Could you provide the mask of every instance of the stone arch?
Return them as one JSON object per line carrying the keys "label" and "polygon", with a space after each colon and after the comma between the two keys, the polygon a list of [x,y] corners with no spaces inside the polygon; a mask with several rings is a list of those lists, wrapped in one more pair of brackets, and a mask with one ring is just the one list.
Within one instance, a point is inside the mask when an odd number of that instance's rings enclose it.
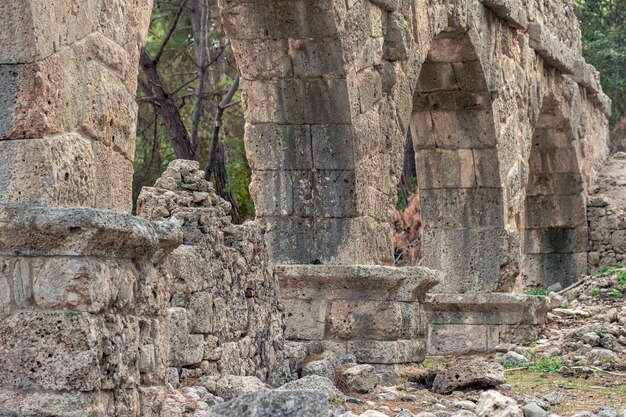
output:
{"label": "stone arch", "polygon": [[458,27],[450,26],[434,38],[420,74],[414,98],[411,127],[415,150],[422,211],[423,234],[422,239],[423,265],[444,271],[445,281],[436,288],[436,292],[466,293],[511,290],[517,273],[509,267],[508,235],[505,230],[504,208],[497,148],[497,139],[490,96],[482,66],[475,49],[467,33]]}
{"label": "stone arch", "polygon": [[580,169],[575,137],[572,131],[571,121],[566,118],[559,102],[554,97],[546,97],[543,101],[533,135],[529,160],[529,177],[525,198],[522,272],[525,286],[546,288],[558,282],[564,287],[576,281],[586,272],[587,228],[584,182]]}

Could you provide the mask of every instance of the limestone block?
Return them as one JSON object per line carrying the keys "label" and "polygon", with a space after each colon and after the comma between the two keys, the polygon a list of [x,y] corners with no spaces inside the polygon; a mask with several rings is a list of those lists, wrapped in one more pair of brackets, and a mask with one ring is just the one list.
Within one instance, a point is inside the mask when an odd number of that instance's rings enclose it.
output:
{"label": "limestone block", "polygon": [[313,231],[312,224],[310,219],[305,219],[281,217],[275,217],[264,220],[270,223],[266,235],[268,251],[275,262],[294,263],[302,263],[307,264],[317,259],[314,251],[313,240]]}
{"label": "limestone block", "polygon": [[221,5],[222,10],[221,14],[225,30],[229,37],[236,40],[245,39],[261,39],[265,38],[282,39],[293,38],[298,39],[331,37],[338,32],[338,17],[334,8],[334,2],[330,0],[317,1],[313,0],[299,0],[287,2],[267,2],[245,3],[226,0]]}
{"label": "limestone block", "polygon": [[358,73],[356,80],[358,91],[358,96],[360,113],[365,113],[374,107],[382,98],[382,80],[379,72],[373,69],[369,68]]}
{"label": "limestone block", "polygon": [[82,75],[73,71],[75,67],[71,65],[63,66],[64,58],[75,58],[72,54],[67,52],[63,58],[60,53],[56,53],[43,61],[34,63],[11,65],[0,65],[0,139],[39,138],[46,134],[59,133],[73,128],[77,125],[82,101],[81,93]]}
{"label": "limestone block", "polygon": [[275,81],[247,81],[242,84],[245,92],[246,104],[245,112],[246,120],[251,123],[306,124],[336,124],[349,123],[350,119],[349,101],[346,81],[342,79],[282,79]]}
{"label": "limestone block", "polygon": [[438,293],[479,292],[498,291],[502,272],[504,267],[510,264],[514,248],[511,248],[507,231],[500,229],[441,229],[425,227],[422,234],[423,254],[423,265],[430,268],[444,270],[445,278],[436,288]]}
{"label": "limestone block", "polygon": [[490,325],[488,329],[488,349],[493,350],[497,344],[504,343],[511,343],[519,345],[525,345],[537,340],[541,327],[536,325]]}
{"label": "limestone block", "polygon": [[127,308],[131,306],[134,300],[133,295],[133,288],[136,277],[131,264],[124,264],[109,260],[105,262],[96,259],[82,258],[51,258],[47,259],[34,260],[32,266],[32,273],[33,297],[36,304],[43,309],[64,309],[96,313],[101,312],[115,304],[119,308]]}
{"label": "limestone block", "polygon": [[378,340],[409,339],[415,336],[419,331],[417,307],[408,303],[388,302],[376,302],[366,301],[362,302],[338,300],[330,304],[328,315],[329,330],[331,337],[341,339],[351,339],[364,338]]}
{"label": "limestone block", "polygon": [[472,149],[476,174],[476,184],[478,187],[489,188],[498,188],[502,186],[500,176],[498,152],[496,148],[481,148],[481,149]]}
{"label": "limestone block", "polygon": [[437,145],[437,138],[433,119],[430,111],[422,110],[418,110],[412,112],[410,126],[412,139],[414,148],[417,152],[421,149],[435,148]]}
{"label": "limestone block", "polygon": [[564,254],[554,253],[552,254],[529,254],[525,255],[522,263],[523,267],[524,283],[529,286],[540,286],[543,288],[547,288],[554,284],[559,283],[564,287],[574,283],[587,273],[587,253]]}
{"label": "limestone block", "polygon": [[549,149],[544,149],[540,152],[532,153],[529,163],[531,172],[538,173],[547,173],[551,174],[558,173],[578,173],[578,161],[576,153],[573,148],[553,148]]}
{"label": "limestone block", "polygon": [[544,196],[569,194],[574,195],[579,194],[583,192],[583,179],[576,173],[554,173],[550,174],[546,173],[530,173],[527,194],[529,196],[546,195]]}
{"label": "limestone block", "polygon": [[28,204],[42,206],[70,207],[74,206],[93,206],[95,200],[96,176],[93,150],[89,142],[76,133],[71,133],[43,139],[0,141],[0,152],[3,156],[3,163],[0,167],[0,189],[6,190],[0,197],[1,204]]}
{"label": "limestone block", "polygon": [[7,63],[11,64],[32,63],[43,59],[62,48],[84,37],[95,30],[98,22],[100,2],[96,0],[89,0],[78,3],[65,0],[51,2],[43,0],[33,0],[31,1],[17,1],[3,2],[0,6],[0,13],[4,18],[4,23],[0,31],[0,44],[4,45],[0,54],[0,64]]}
{"label": "limestone block", "polygon": [[210,280],[211,275],[215,272],[210,261],[204,258],[201,247],[186,245],[181,245],[172,252],[168,257],[163,267],[165,273],[171,277],[172,281],[172,290],[177,292],[186,293],[191,293],[204,290],[211,285]]}
{"label": "limestone block", "polygon": [[428,325],[446,324],[480,325],[485,323],[485,314],[483,310],[477,306],[466,305],[458,306],[452,306],[447,305],[441,306],[427,304],[425,307],[427,310],[426,314]]}
{"label": "limestone block", "polygon": [[396,212],[393,203],[393,199],[388,195],[370,186],[365,187],[360,187],[358,191],[356,202],[358,214],[362,216],[367,216],[383,222],[392,222]]}
{"label": "limestone block", "polygon": [[349,217],[355,213],[355,175],[353,170],[318,170],[314,172],[298,171],[293,172],[293,212],[297,215],[303,217],[311,217],[336,218]]}
{"label": "limestone block", "polygon": [[422,362],[426,353],[426,348],[424,340],[408,340],[386,341],[362,340],[349,341],[347,351],[355,355],[359,363],[380,364],[392,364]]}
{"label": "limestone block", "polygon": [[499,16],[507,20],[514,28],[525,30],[528,26],[528,20],[527,11],[519,0],[481,0],[481,2],[492,10]]}
{"label": "limestone block", "polygon": [[187,312],[189,319],[190,330],[194,333],[210,333],[214,331],[213,320],[214,320],[213,311],[213,298],[211,293],[202,291],[203,292],[196,292],[191,295],[191,298]]}
{"label": "limestone block", "polygon": [[289,39],[289,53],[293,62],[293,73],[295,76],[314,77],[330,74],[334,76],[344,76],[345,72],[343,58],[343,50],[341,42],[337,40],[328,40],[318,41],[310,39],[303,40],[297,39]]}
{"label": "limestone block", "polygon": [[129,211],[132,209],[132,188],[133,168],[132,161],[128,160],[127,157],[115,151],[110,147],[106,146],[100,142],[95,142],[93,146],[95,157],[95,168],[97,177],[96,196],[96,207],[101,208],[112,208]]}
{"label": "limestone block", "polygon": [[432,93],[419,93],[415,96],[413,104],[415,110],[461,110],[465,111],[472,110],[488,110],[491,104],[491,99],[487,93],[467,91],[440,91]]}
{"label": "limestone block", "polygon": [[245,127],[245,145],[248,162],[253,170],[303,170],[312,168],[311,133],[311,127],[304,125],[254,124],[247,123]]}
{"label": "limestone block", "polygon": [[577,253],[586,252],[588,239],[588,229],[585,227],[577,227],[573,228],[563,227],[549,227],[541,229],[526,229],[524,233],[525,234],[524,243],[524,253],[530,254],[553,253]]}
{"label": "limestone block", "polygon": [[[414,127],[414,132],[420,135],[413,141],[420,147],[432,147],[432,135],[438,148],[488,148],[495,147],[496,141],[495,133],[493,129],[493,114],[489,111],[446,111],[442,110],[430,112],[432,122],[421,128]],[[420,120],[413,120],[418,122],[426,117],[427,112]]]}
{"label": "limestone block", "polygon": [[[39,392],[17,391],[6,389],[0,389],[0,414],[8,416],[21,415],[67,417],[75,417],[80,414],[87,415],[113,415],[115,411],[113,393],[100,391],[93,392],[65,391],[47,391]],[[20,414],[16,414],[18,409]]]}
{"label": "limestone block", "polygon": [[482,92],[487,91],[487,86],[483,69],[479,60],[473,60],[475,61],[456,62],[452,63],[455,77],[460,88],[465,91]]}
{"label": "limestone block", "polygon": [[430,324],[428,335],[428,354],[444,354],[460,352],[478,352],[487,350],[487,325],[454,324]]}
{"label": "limestone block", "polygon": [[390,61],[396,61],[408,58],[408,52],[410,48],[410,32],[408,24],[401,13],[395,12],[390,12],[387,16],[386,34],[384,40],[384,50],[383,59]]}
{"label": "limestone block", "polygon": [[313,165],[316,169],[335,170],[345,170],[354,168],[355,164],[354,157],[354,139],[355,135],[352,127],[348,125],[311,125],[311,131],[312,145]]}
{"label": "limestone block", "polygon": [[476,60],[476,52],[468,37],[452,32],[444,32],[439,34],[431,46],[428,52],[428,56],[427,60],[431,62],[441,62],[450,63]]}
{"label": "limestone block", "polygon": [[416,164],[416,168],[418,175],[418,183],[421,189],[458,188],[473,188],[476,184],[473,153],[471,149],[423,149],[415,153]]}
{"label": "limestone block", "polygon": [[102,325],[98,320],[84,313],[31,311],[20,311],[4,319],[0,324],[0,339],[4,341],[0,347],[0,367],[4,370],[0,375],[0,385],[7,388],[18,389],[35,389],[91,391],[100,387],[100,377],[99,358],[101,354]]}
{"label": "limestone block", "polygon": [[171,365],[176,366],[182,366],[198,364],[202,361],[204,354],[204,336],[197,334],[190,334],[188,319],[185,309],[179,308],[170,308],[168,311],[168,317],[170,332],[170,352],[169,356]]}
{"label": "limestone block", "polygon": [[116,389],[121,398],[125,398],[125,402],[133,402],[134,393],[130,392],[123,394],[119,393],[120,389],[125,391],[136,387],[140,382],[139,366],[140,352],[140,327],[145,324],[142,320],[132,316],[108,315],[105,319],[104,328],[102,336],[102,353],[99,370],[102,390]]}
{"label": "limestone block", "polygon": [[467,189],[424,189],[420,191],[420,195],[422,215],[422,222],[426,227],[443,228],[503,227],[502,191],[498,188],[469,188]]}
{"label": "limestone block", "polygon": [[586,225],[586,208],[582,195],[557,195],[541,196],[528,196],[526,200],[526,227],[536,229],[560,227],[565,227],[582,226]]}
{"label": "limestone block", "polygon": [[281,301],[285,308],[286,313],[285,318],[285,337],[290,340],[323,340],[325,333],[326,309],[326,300],[310,300],[282,299]]}
{"label": "limestone block", "polygon": [[[346,219],[320,219],[313,224],[313,236],[315,243],[315,259],[320,259],[325,262],[344,264],[376,264],[387,265],[392,263],[393,255],[392,251],[393,245],[393,239],[391,230],[387,222],[380,222],[368,217],[357,217]],[[368,236],[368,239],[354,239],[353,236]]]}
{"label": "limestone block", "polygon": [[[539,127],[535,129],[533,136],[533,148],[541,152],[546,148],[550,149],[553,148],[567,148],[571,146],[572,139],[570,134],[567,134],[563,127],[556,125],[549,126]],[[548,123],[554,119],[548,116],[545,121],[541,124]],[[544,115],[539,117],[543,119]]]}
{"label": "limestone block", "polygon": [[264,80],[276,78],[283,78],[293,75],[292,60],[289,54],[289,45],[287,39],[260,39],[256,40],[232,40],[232,49],[243,78],[249,80]]}
{"label": "limestone block", "polygon": [[312,173],[309,171],[256,171],[253,174],[250,186],[250,193],[255,203],[255,209],[258,216],[284,216],[293,214],[294,210],[294,192],[293,188],[296,187],[300,190],[307,190],[307,196],[312,200],[311,189]]}
{"label": "limestone block", "polygon": [[387,301],[396,301],[410,304],[418,300],[422,301],[427,291],[437,284],[440,272],[421,267],[408,267],[402,268],[386,266],[370,265],[281,265],[276,268],[280,281],[280,298],[289,299],[316,300],[323,293],[325,299]]}
{"label": "limestone block", "polygon": [[128,91],[119,78],[104,66],[94,61],[89,61],[86,66],[85,97],[85,106],[81,126],[86,133],[97,140],[110,147],[130,160],[134,158],[136,122],[137,105],[132,94]]}
{"label": "limestone block", "polygon": [[182,235],[179,228],[171,224],[152,222],[119,211],[78,208],[65,209],[16,206],[0,206],[0,222],[4,225],[0,230],[0,249],[4,254],[30,256],[93,256],[107,258],[130,259],[139,260],[148,259],[161,248],[167,254],[181,243]]}
{"label": "limestone block", "polygon": [[380,114],[377,109],[373,109],[365,114],[359,114],[354,116],[352,125],[354,129],[354,147],[355,163],[369,159],[378,154],[385,148],[384,143],[384,138],[381,132]]}
{"label": "limestone block", "polygon": [[575,53],[552,34],[545,26],[538,22],[529,23],[528,31],[530,38],[530,46],[534,49],[545,59],[547,63],[553,66],[565,74],[573,74],[575,66]]}
{"label": "limestone block", "polygon": [[417,90],[421,92],[430,92],[452,90],[460,89],[455,76],[455,72],[451,63],[427,62],[422,65],[420,76],[418,83]]}

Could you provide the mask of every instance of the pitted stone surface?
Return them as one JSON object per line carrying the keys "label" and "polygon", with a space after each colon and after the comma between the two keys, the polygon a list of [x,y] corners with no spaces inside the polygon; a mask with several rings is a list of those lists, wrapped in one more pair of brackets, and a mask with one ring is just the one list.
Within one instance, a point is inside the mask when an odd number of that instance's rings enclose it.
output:
{"label": "pitted stone surface", "polygon": [[174,160],[154,187],[143,188],[138,200],[138,214],[149,219],[181,226],[183,233],[183,244],[166,257],[160,272],[169,282],[170,295],[168,318],[170,331],[169,344],[169,366],[175,369],[181,378],[197,376],[207,373],[258,376],[262,381],[281,382],[288,376],[283,356],[282,314],[278,309],[277,285],[278,281],[265,250],[262,231],[252,221],[241,225],[233,225],[229,216],[230,205],[213,193],[213,185],[203,179],[204,175],[195,161]]}

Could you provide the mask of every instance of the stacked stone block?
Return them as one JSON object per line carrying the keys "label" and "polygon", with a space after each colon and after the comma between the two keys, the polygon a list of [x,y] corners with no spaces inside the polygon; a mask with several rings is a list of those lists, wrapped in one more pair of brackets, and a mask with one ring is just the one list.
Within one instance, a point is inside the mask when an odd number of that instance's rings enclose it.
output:
{"label": "stacked stone block", "polygon": [[130,184],[132,180],[137,106],[135,102],[138,54],[146,33],[151,11],[151,1],[123,0],[90,0],[73,4],[65,0],[10,0],[0,5],[3,22],[0,32],[0,42],[3,46],[0,52],[0,151],[4,158],[0,174],[0,185],[5,191],[0,198],[0,204],[26,204],[43,206],[115,208],[129,211],[132,205]]}
{"label": "stacked stone block", "polygon": [[263,233],[252,221],[241,225],[232,225],[230,215],[230,204],[216,195],[212,184],[204,180],[204,172],[198,169],[198,161],[174,160],[154,187],[145,187],[139,196],[137,212],[140,216],[180,226],[183,232],[183,243],[166,257],[159,271],[168,284],[167,317],[169,324],[168,381],[174,384],[206,374],[239,375],[255,375],[261,380],[279,384],[289,377],[283,358],[283,328],[282,313],[279,309],[277,289],[278,281],[267,255]]}
{"label": "stacked stone block", "polygon": [[584,198],[584,183],[580,173],[576,151],[572,144],[572,134],[569,126],[554,101],[546,98],[534,132],[529,167],[529,181],[525,203],[524,257],[524,286],[547,288],[557,283],[565,287],[575,282],[586,273],[588,231]]}
{"label": "stacked stone block", "polygon": [[589,246],[588,261],[589,273],[597,273],[604,267],[608,265],[614,265],[618,263],[626,264],[626,213],[623,208],[619,207],[610,199],[600,194],[590,198],[587,208],[587,217],[589,224]]}
{"label": "stacked stone block", "polygon": [[153,223],[120,212],[89,209],[56,209],[19,206],[1,206],[0,211],[0,335],[0,415],[72,416],[77,414],[100,416],[124,415],[129,416],[149,415],[142,404],[164,394],[166,366],[169,354],[166,321],[168,290],[164,277],[159,274],[156,267],[163,257],[180,243],[181,231],[169,224]]}
{"label": "stacked stone block", "polygon": [[292,347],[297,345],[300,349],[310,353],[326,350],[341,354],[354,354],[358,362],[373,364],[384,368],[406,363],[417,363],[422,361],[426,352],[426,323],[423,304],[427,291],[439,282],[439,273],[426,268],[369,266],[280,265],[276,268],[280,279],[280,299],[286,310],[285,323],[285,337]]}
{"label": "stacked stone block", "polygon": [[418,80],[417,90],[413,103],[412,128],[422,212],[422,241],[424,266],[443,269],[447,278],[435,290],[440,293],[448,292],[461,293],[470,292],[511,291],[518,267],[506,263],[511,260],[508,234],[504,227],[504,211],[495,132],[491,103],[482,66],[467,34],[453,28],[443,32],[434,39]]}

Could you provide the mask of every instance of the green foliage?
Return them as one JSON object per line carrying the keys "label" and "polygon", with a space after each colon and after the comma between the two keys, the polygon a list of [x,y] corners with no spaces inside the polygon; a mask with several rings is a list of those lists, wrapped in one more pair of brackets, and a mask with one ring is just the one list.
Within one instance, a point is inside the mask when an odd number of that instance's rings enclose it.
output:
{"label": "green foliage", "polygon": [[[198,71],[195,49],[196,44],[192,34],[190,8],[185,8],[176,27],[165,48],[158,67],[165,84],[172,92],[178,106],[182,121],[189,133],[191,129]],[[228,90],[237,72],[230,64],[234,62],[231,50],[218,22],[218,13],[216,1],[210,1],[209,23],[207,33],[210,65],[206,74],[203,105],[199,125],[197,159],[203,169],[207,162],[217,103]],[[143,186],[151,186],[176,156],[169,142],[167,132],[160,118],[156,117],[152,101],[140,99],[149,95],[141,85],[137,94],[140,98],[134,166],[135,174],[133,185],[134,201]],[[254,206],[248,190],[251,174],[245,155],[243,136],[244,120],[240,92],[231,101],[236,104],[224,111],[220,133],[220,139],[225,146],[227,156],[226,167],[229,177],[228,190],[234,195],[242,220],[254,218]],[[146,48],[151,57],[156,56],[177,14],[181,0],[155,0]]]}
{"label": "green foliage", "polygon": [[569,309],[571,306],[569,302],[564,302],[561,306],[561,308],[565,309]]}
{"label": "green foliage", "polygon": [[542,357],[537,360],[530,365],[529,369],[535,372],[557,372],[561,369],[563,365],[562,360],[558,358]]}
{"label": "green foliage", "polygon": [[613,289],[609,294],[609,296],[614,297],[621,297],[622,295],[622,291],[618,289]]}
{"label": "green foliage", "polygon": [[548,291],[546,289],[539,287],[535,287],[537,288],[528,288],[524,290],[524,294],[526,295],[533,296],[537,296],[541,297],[546,296],[548,295]]}
{"label": "green foliage", "polygon": [[619,286],[623,286],[626,285],[626,271],[624,271],[617,275],[616,279]]}
{"label": "green foliage", "polygon": [[591,290],[590,295],[592,297],[598,297],[600,294],[600,290],[597,288],[595,288]]}
{"label": "green foliage", "polygon": [[613,127],[625,113],[626,107],[626,41],[626,5],[624,0],[575,0],[574,3],[582,34],[583,54],[589,64],[594,65],[601,75],[602,86],[606,94],[613,99],[613,112],[610,122]]}

